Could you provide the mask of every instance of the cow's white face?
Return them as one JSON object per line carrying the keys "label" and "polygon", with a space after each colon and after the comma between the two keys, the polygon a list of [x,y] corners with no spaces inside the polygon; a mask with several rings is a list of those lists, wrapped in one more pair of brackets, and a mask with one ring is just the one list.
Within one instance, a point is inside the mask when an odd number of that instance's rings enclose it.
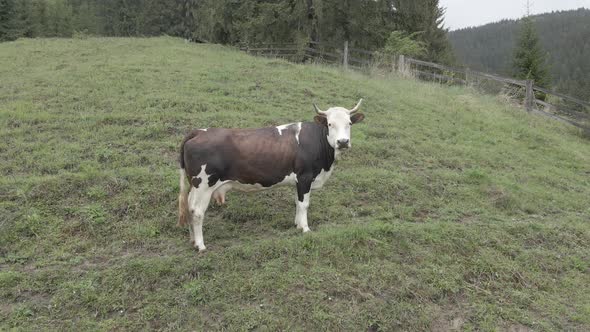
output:
{"label": "cow's white face", "polygon": [[348,148],[351,146],[350,139],[350,131],[352,123],[349,115],[348,110],[340,107],[334,107],[326,110],[327,116],[327,121],[329,133],[328,136],[328,141],[331,146],[336,149],[336,148],[341,149]]}
{"label": "cow's white face", "polygon": [[331,147],[338,150],[343,149],[351,148],[351,126],[363,120],[365,116],[361,113],[351,114],[352,112],[356,112],[362,100],[362,99],[356,107],[351,110],[341,107],[332,107],[325,111],[320,111],[316,108],[319,114],[315,119],[315,121],[328,127],[328,134],[327,139]]}

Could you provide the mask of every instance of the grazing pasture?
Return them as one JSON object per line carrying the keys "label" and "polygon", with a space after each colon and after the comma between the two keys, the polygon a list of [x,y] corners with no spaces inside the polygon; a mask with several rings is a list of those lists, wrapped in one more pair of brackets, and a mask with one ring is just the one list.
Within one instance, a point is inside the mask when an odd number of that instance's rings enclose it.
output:
{"label": "grazing pasture", "polygon": [[[92,38],[23,40],[0,44],[0,330],[143,330],[337,330],[360,331],[423,330],[590,330],[590,142],[570,127],[532,115],[492,97],[478,95],[465,88],[433,85],[396,77],[374,78],[330,68],[252,57],[230,48],[213,45],[187,44],[175,38],[128,39]],[[324,189],[314,193],[309,210],[310,234],[294,228],[295,190],[287,187],[254,194],[229,193],[225,207],[211,206],[204,227],[208,243],[206,252],[198,253],[188,242],[188,229],[177,228],[178,148],[184,134],[194,127],[260,127],[314,119],[313,101],[324,109],[330,106],[352,107],[361,96],[366,119],[352,131],[352,149],[344,154]]]}

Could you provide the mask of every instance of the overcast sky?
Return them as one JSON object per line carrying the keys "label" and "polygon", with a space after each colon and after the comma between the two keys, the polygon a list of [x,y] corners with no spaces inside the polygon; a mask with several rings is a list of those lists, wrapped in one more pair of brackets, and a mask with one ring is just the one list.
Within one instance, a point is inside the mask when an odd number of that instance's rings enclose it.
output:
{"label": "overcast sky", "polygon": [[[510,19],[521,18],[526,12],[526,0],[440,0],[440,5],[447,8],[445,18],[445,26],[451,30],[472,26],[477,26],[505,19]],[[576,9],[581,7],[590,8],[590,0],[531,0],[531,14],[537,14],[560,10]]]}

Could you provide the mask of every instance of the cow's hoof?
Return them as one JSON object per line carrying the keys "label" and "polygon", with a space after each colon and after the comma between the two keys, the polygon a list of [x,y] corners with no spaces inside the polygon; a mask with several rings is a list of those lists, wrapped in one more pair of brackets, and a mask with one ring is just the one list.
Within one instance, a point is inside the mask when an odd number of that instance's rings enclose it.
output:
{"label": "cow's hoof", "polygon": [[206,246],[202,245],[203,246],[199,246],[195,247],[197,248],[199,252],[204,252],[206,250]]}
{"label": "cow's hoof", "polygon": [[303,227],[303,233],[305,233],[310,232],[310,231],[309,227],[305,227],[304,229]]}

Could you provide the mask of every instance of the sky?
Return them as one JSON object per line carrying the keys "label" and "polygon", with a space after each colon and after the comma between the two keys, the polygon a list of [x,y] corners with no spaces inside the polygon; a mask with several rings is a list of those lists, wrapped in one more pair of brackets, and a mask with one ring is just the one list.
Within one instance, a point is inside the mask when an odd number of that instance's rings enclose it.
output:
{"label": "sky", "polygon": [[[503,19],[514,19],[523,17],[526,12],[526,0],[440,0],[440,5],[446,8],[445,23],[445,27],[453,30],[473,26],[477,26],[499,21]],[[539,14],[559,10],[565,10],[576,9],[581,7],[590,8],[590,0],[531,0],[531,14]]]}

